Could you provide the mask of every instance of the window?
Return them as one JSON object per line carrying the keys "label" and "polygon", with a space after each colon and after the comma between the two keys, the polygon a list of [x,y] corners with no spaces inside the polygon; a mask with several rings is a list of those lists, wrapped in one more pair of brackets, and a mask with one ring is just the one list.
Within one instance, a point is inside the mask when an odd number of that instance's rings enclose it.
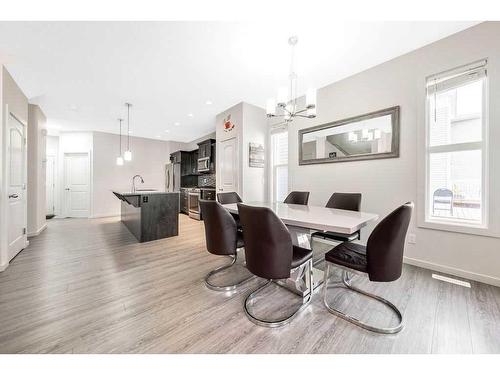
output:
{"label": "window", "polygon": [[272,201],[283,201],[288,193],[288,132],[281,130],[271,134],[271,161],[272,185],[271,189],[272,195]]}
{"label": "window", "polygon": [[427,78],[426,160],[426,201],[425,216],[426,222],[458,225],[473,227],[487,227],[487,206],[486,185],[487,177],[486,160],[487,156],[486,107],[486,60],[456,70]]}

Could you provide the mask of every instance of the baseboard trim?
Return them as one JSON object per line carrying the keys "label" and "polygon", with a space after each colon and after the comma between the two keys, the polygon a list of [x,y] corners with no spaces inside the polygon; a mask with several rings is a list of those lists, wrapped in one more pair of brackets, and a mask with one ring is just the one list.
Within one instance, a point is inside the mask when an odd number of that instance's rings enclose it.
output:
{"label": "baseboard trim", "polygon": [[40,227],[37,231],[29,233],[27,235],[28,239],[30,237],[33,237],[38,236],[41,232],[47,228],[47,223],[46,223]]}
{"label": "baseboard trim", "polygon": [[471,280],[480,282],[491,285],[500,287],[500,278],[472,272],[457,268],[447,266],[430,262],[408,257],[404,257],[403,261],[408,264],[423,268],[456,276]]}

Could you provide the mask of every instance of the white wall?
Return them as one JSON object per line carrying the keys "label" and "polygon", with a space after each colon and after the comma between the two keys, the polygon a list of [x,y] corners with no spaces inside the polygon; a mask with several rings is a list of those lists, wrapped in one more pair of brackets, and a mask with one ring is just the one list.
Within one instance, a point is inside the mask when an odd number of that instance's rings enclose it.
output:
{"label": "white wall", "polygon": [[164,167],[169,160],[170,152],[170,148],[174,149],[178,145],[163,141],[135,137],[131,137],[131,149],[133,156],[132,161],[126,162],[121,166],[116,166],[116,158],[118,154],[119,136],[114,134],[94,132],[93,141],[93,217],[113,216],[120,214],[120,201],[112,194],[110,190],[131,191],[131,179],[135,174],[140,174],[146,182],[142,185],[137,181],[141,188],[151,188],[159,190],[165,190],[165,180]]}
{"label": "white wall", "polygon": [[[266,150],[267,146],[268,128],[266,118],[265,109],[243,102],[232,107],[216,116],[216,130],[217,150],[222,149],[220,143],[233,137],[237,139],[238,169],[238,185],[236,191],[245,201],[263,201],[267,199],[267,162],[265,168],[253,168],[249,167],[249,143],[258,143],[263,144]],[[233,131],[224,131],[224,120],[231,114],[231,121],[234,125]],[[220,165],[221,153],[217,151],[217,170]],[[217,171],[217,185],[220,185],[219,179],[221,174]]]}
{"label": "white wall", "polygon": [[[491,217],[494,227],[498,225],[500,208],[498,192],[500,188],[500,147],[500,99],[500,22],[488,22],[464,31],[425,47],[318,90],[318,117],[313,120],[295,119],[289,128],[289,190],[311,190],[310,205],[324,205],[333,192],[363,192],[362,210],[377,213],[382,217],[406,201],[415,201],[418,205],[422,204],[422,195],[418,196],[417,171],[421,166],[422,150],[425,119],[425,77],[488,57],[488,67],[490,104],[489,112],[490,134],[490,197],[493,209]],[[367,113],[397,105],[401,106],[401,129],[400,158],[303,166],[298,166],[298,130],[304,128]],[[407,262],[469,278],[500,285],[500,238],[479,236],[426,229],[417,227],[416,210],[408,231],[417,234],[417,244],[407,244],[405,252]],[[361,232],[365,241],[374,225],[370,226]]]}
{"label": "white wall", "polygon": [[198,143],[208,139],[215,139],[216,137],[216,132],[213,132],[194,140],[190,142],[185,144],[185,148],[181,149],[183,150],[188,151],[196,150],[198,147]]}
{"label": "white wall", "polygon": [[266,201],[268,196],[267,171],[267,162],[264,168],[249,167],[249,143],[256,143],[264,145],[265,151],[268,147],[267,141],[268,137],[267,117],[264,109],[247,103],[243,103],[243,125],[242,152],[242,166],[243,174],[242,179],[243,195],[247,201]]}
{"label": "white wall", "polygon": [[46,188],[45,184],[46,178],[46,118],[44,114],[37,105],[29,104],[28,125],[27,158],[28,175],[27,178],[27,187],[28,197],[27,204],[28,224],[27,231],[29,236],[38,235],[46,226]]}

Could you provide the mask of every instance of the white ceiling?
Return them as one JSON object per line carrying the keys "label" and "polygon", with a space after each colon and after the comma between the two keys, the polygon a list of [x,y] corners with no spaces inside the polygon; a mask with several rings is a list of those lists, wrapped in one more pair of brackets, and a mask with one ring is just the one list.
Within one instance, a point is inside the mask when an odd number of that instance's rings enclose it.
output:
{"label": "white ceiling", "polygon": [[[131,102],[131,129],[134,136],[184,141],[191,141],[214,130],[215,115],[242,100],[264,107],[267,98],[275,95],[278,88],[286,85],[290,59],[287,40],[290,35],[298,34],[297,63],[301,93],[311,86],[319,88],[469,27],[478,22],[341,22],[333,21],[286,24],[267,23],[189,22],[0,22],[0,59],[32,102],[40,105],[49,120],[49,126],[63,130],[96,130],[118,133],[118,118],[126,115],[125,102]],[[208,99],[214,104],[206,105]]]}

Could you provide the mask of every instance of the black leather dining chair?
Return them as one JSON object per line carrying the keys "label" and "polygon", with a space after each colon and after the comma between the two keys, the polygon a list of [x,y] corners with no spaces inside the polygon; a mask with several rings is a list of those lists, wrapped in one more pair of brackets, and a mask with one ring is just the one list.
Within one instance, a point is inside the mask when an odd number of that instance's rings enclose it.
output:
{"label": "black leather dining chair", "polygon": [[204,200],[200,199],[199,202],[204,224],[207,250],[212,254],[216,255],[227,256],[231,257],[231,263],[217,268],[207,274],[205,278],[205,284],[210,289],[218,291],[229,291],[234,290],[241,285],[253,277],[248,277],[233,284],[229,285],[218,286],[210,282],[210,278],[214,275],[233,266],[237,260],[238,249],[244,248],[244,243],[242,233],[237,230],[237,226],[235,221],[228,211],[217,202],[213,200]]}
{"label": "black leather dining chair", "polygon": [[[325,207],[335,209],[339,209],[353,211],[360,211],[362,195],[361,193],[336,193],[338,192],[332,194]],[[310,236],[314,237],[318,237],[329,240],[341,242],[352,241],[360,239],[360,232],[359,230],[354,233],[350,234],[346,234],[328,231],[315,232]]]}
{"label": "black leather dining chair", "polygon": [[[239,195],[235,192],[224,192],[222,193],[217,193],[217,200],[222,204],[231,204],[243,202]],[[234,218],[239,229],[241,229],[241,226],[239,216],[237,213],[230,213],[233,218]]]}
{"label": "black leather dining chair", "polygon": [[242,200],[239,195],[235,192],[225,192],[221,193],[217,193],[217,198],[220,204],[225,204],[239,203],[243,201]]}
{"label": "black leather dining chair", "polygon": [[[387,300],[379,296],[360,289],[352,285],[351,274],[368,275],[369,281],[384,282],[390,282],[399,279],[402,273],[403,255],[406,235],[414,206],[412,202],[408,202],[395,210],[383,219],[374,229],[368,239],[366,246],[350,242],[341,243],[325,254],[326,268],[324,275],[324,304],[329,311],[339,317],[368,330],[379,333],[398,333],[403,327],[403,316],[396,306]],[[375,327],[347,314],[328,304],[327,300],[328,288],[340,288],[347,289],[374,299],[389,307],[396,315],[398,319],[398,324],[392,327],[386,328]],[[332,286],[328,285],[332,265],[342,269],[342,284],[337,283]]]}
{"label": "black leather dining chair", "polygon": [[291,204],[307,205],[310,193],[308,192],[297,191],[294,191],[290,192],[286,198],[285,197],[284,203]]}
{"label": "black leather dining chair", "polygon": [[[249,271],[259,277],[267,279],[267,282],[251,292],[245,299],[244,307],[247,317],[255,324],[267,327],[278,327],[288,323],[303,309],[311,302],[313,286],[312,271],[312,250],[292,245],[292,240],[289,232],[285,225],[272,210],[267,208],[250,206],[238,203],[238,208],[240,215],[245,241],[245,249],[246,265]],[[248,306],[254,303],[257,295],[274,281],[289,278],[292,270],[298,271],[299,277],[304,280],[305,290],[303,302],[293,313],[281,319],[274,320],[256,317],[249,310]]]}

